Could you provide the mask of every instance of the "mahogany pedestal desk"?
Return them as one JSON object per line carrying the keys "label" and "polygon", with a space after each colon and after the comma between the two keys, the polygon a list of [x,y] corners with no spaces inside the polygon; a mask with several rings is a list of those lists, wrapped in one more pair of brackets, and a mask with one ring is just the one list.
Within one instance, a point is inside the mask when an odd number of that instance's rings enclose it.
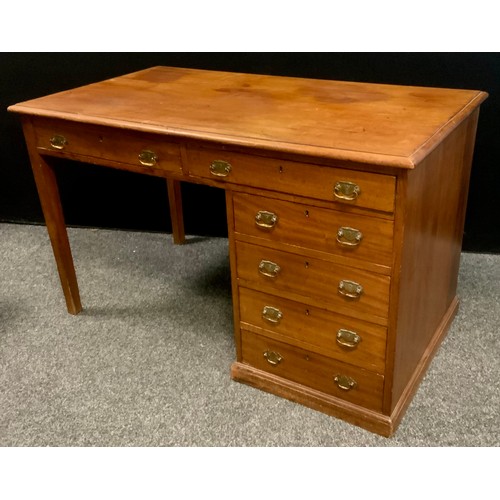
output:
{"label": "mahogany pedestal desk", "polygon": [[69,313],[76,314],[82,309],[52,159],[63,158],[168,178],[169,196],[175,242],[183,241],[179,180],[221,187],[226,192],[236,356],[231,372],[233,378],[389,437],[394,432],[456,312],[458,304],[456,289],[469,179],[479,107],[488,94],[478,91],[411,87],[279,77],[163,67],[157,67],[14,105],[8,109],[20,114],[34,174]]}

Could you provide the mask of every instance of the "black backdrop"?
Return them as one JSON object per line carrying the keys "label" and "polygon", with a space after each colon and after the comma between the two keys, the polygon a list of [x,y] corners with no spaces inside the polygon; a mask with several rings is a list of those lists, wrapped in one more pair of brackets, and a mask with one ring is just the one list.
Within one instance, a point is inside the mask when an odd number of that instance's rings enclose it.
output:
{"label": "black backdrop", "polygon": [[[43,220],[18,117],[6,111],[7,105],[157,65],[163,65],[329,79],[486,90],[491,96],[481,107],[469,196],[463,247],[464,251],[500,253],[500,225],[497,221],[500,193],[500,173],[496,158],[500,156],[500,55],[494,53],[1,53],[0,62],[0,221],[39,224]],[[67,225],[171,232],[165,183],[161,179],[87,165],[70,163],[57,170]],[[227,234],[223,190],[184,183],[183,188],[185,222],[187,234],[222,236]]]}

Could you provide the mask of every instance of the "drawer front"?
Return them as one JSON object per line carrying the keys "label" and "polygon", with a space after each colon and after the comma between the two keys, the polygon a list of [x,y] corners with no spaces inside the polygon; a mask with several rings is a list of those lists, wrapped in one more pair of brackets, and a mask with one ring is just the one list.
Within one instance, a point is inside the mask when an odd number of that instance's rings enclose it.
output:
{"label": "drawer front", "polygon": [[294,300],[320,306],[332,311],[352,316],[383,325],[387,324],[389,301],[390,278],[361,270],[333,264],[327,261],[320,260],[241,242],[236,242],[237,275],[240,285],[278,295]]}
{"label": "drawer front", "polygon": [[129,131],[97,126],[86,126],[82,127],[75,123],[63,121],[44,121],[35,124],[38,148],[63,155],[67,154],[76,157],[97,159],[128,164],[147,169],[155,169],[181,173],[181,162],[179,144],[171,143],[158,136],[147,134],[130,133]]}
{"label": "drawer front", "polygon": [[242,361],[256,368],[298,383],[319,391],[376,411],[381,411],[384,380],[383,376],[333,360],[321,355],[242,330]]}
{"label": "drawer front", "polygon": [[393,221],[325,209],[258,196],[236,193],[233,197],[234,203],[234,219],[236,232],[282,243],[316,250],[332,254],[359,259],[390,267],[392,263],[393,237]]}
{"label": "drawer front", "polygon": [[393,213],[395,198],[395,180],[394,176],[295,162],[200,148],[188,147],[187,154],[188,169],[190,175],[206,178],[216,179],[223,183],[237,184],[329,201],[341,206],[354,206]]}
{"label": "drawer front", "polygon": [[253,290],[239,287],[240,317],[243,328],[323,355],[379,373],[384,373],[387,328],[333,313],[329,311]]}

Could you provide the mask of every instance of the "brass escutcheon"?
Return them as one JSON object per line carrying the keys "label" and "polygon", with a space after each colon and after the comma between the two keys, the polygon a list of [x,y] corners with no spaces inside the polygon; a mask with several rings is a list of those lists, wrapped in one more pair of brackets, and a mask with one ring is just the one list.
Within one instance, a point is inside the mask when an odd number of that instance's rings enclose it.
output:
{"label": "brass escutcheon", "polygon": [[359,298],[363,291],[363,287],[358,283],[352,281],[346,280],[342,280],[339,282],[338,289],[339,293],[347,297],[352,298]]}
{"label": "brass escutcheon", "polygon": [[139,161],[142,165],[147,166],[155,166],[158,160],[158,157],[155,152],[154,152],[150,150],[143,150],[138,154]]}
{"label": "brass escutcheon", "polygon": [[269,351],[269,350],[264,352],[264,357],[267,361],[270,364],[274,366],[278,365],[283,359],[281,355],[278,353],[274,351]]}
{"label": "brass escutcheon", "polygon": [[231,171],[232,167],[230,163],[226,161],[222,160],[215,160],[210,164],[209,169],[211,174],[218,177],[224,177],[228,176]]}
{"label": "brass escutcheon", "polygon": [[361,191],[359,186],[353,182],[347,181],[339,181],[335,183],[334,190],[334,196],[339,199],[348,201],[352,201],[356,199],[360,195]]}
{"label": "brass escutcheon", "polygon": [[263,275],[267,277],[276,278],[279,273],[281,269],[279,265],[271,261],[263,260],[262,260],[259,265],[259,272]]}
{"label": "brass escutcheon", "polygon": [[262,228],[266,229],[270,229],[274,228],[278,221],[278,216],[271,212],[262,210],[258,211],[255,217],[255,221],[256,225]]}
{"label": "brass escutcheon", "polygon": [[279,323],[283,316],[282,312],[278,309],[274,307],[270,306],[264,306],[263,310],[262,311],[262,318],[269,322],[270,323],[275,324],[279,324]]}
{"label": "brass escutcheon", "polygon": [[355,332],[345,329],[339,329],[337,333],[336,341],[340,345],[344,347],[352,349],[356,348],[360,341],[361,341],[361,337]]}
{"label": "brass escutcheon", "polygon": [[363,234],[357,229],[349,227],[339,227],[337,234],[337,241],[340,245],[345,246],[352,247],[357,246],[362,242]]}
{"label": "brass escutcheon", "polygon": [[357,382],[352,378],[346,375],[341,374],[334,377],[334,381],[339,388],[345,391],[348,391],[355,388],[357,384]]}
{"label": "brass escutcheon", "polygon": [[51,146],[55,149],[60,150],[64,149],[64,148],[68,143],[67,139],[64,136],[55,134],[49,141]]}

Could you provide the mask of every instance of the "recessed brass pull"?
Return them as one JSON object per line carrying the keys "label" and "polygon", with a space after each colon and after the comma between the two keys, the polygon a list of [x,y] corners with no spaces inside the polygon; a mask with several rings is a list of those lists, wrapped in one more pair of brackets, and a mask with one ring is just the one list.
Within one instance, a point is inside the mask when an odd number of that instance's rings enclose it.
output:
{"label": "recessed brass pull", "polygon": [[352,182],[348,181],[339,181],[335,183],[334,190],[334,196],[339,199],[347,201],[353,201],[359,196],[361,192],[360,187],[356,184]]}
{"label": "recessed brass pull", "polygon": [[357,382],[352,378],[346,375],[341,375],[341,374],[334,377],[334,381],[339,388],[345,391],[348,391],[355,388],[357,386]]}
{"label": "recessed brass pull", "polygon": [[279,323],[283,316],[282,312],[278,309],[274,307],[270,306],[265,306],[263,309],[262,314],[262,318],[264,319],[270,323],[275,324],[279,324]]}
{"label": "recessed brass pull", "polygon": [[339,329],[337,333],[336,341],[340,345],[344,347],[352,349],[356,348],[360,341],[361,341],[361,337],[355,332],[345,329]]}
{"label": "recessed brass pull", "polygon": [[145,166],[155,166],[158,160],[158,157],[155,152],[154,152],[150,150],[142,150],[138,156],[139,160],[140,163]]}
{"label": "recessed brass pull", "polygon": [[278,217],[275,213],[261,210],[263,211],[258,211],[255,217],[255,221],[256,225],[262,228],[267,229],[273,229],[278,221]]}
{"label": "recessed brass pull", "polygon": [[363,235],[360,231],[354,228],[348,227],[339,227],[337,234],[337,241],[340,245],[345,246],[352,247],[357,246],[362,242]]}
{"label": "recessed brass pull", "polygon": [[359,298],[363,291],[363,287],[358,283],[352,281],[346,280],[342,280],[339,282],[338,289],[339,293],[347,297],[352,298]]}
{"label": "recessed brass pull", "polygon": [[222,160],[215,160],[210,164],[209,169],[211,174],[218,177],[224,177],[228,176],[231,171],[232,167],[230,163],[226,161]]}
{"label": "recessed brass pull", "polygon": [[281,270],[280,266],[272,261],[262,260],[259,265],[259,271],[262,275],[273,278],[277,277],[277,276]]}
{"label": "recessed brass pull", "polygon": [[268,350],[263,353],[264,357],[270,365],[276,366],[283,360],[282,356],[277,352]]}
{"label": "recessed brass pull", "polygon": [[49,141],[51,146],[55,149],[60,150],[64,149],[64,148],[68,143],[67,139],[64,136],[55,134]]}

